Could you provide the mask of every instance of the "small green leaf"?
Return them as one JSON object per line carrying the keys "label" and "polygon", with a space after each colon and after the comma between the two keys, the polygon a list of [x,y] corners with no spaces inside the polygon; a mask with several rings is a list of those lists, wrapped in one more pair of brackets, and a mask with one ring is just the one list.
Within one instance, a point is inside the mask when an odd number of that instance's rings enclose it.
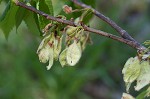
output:
{"label": "small green leaf", "polygon": [[67,3],[72,3],[67,1],[69,0],[64,0],[66,1],[62,0],[51,0],[53,4],[54,14],[54,15],[63,14],[59,12],[63,11],[63,8],[62,10],[63,5],[65,5]]}
{"label": "small green leaf", "polygon": [[[34,13],[34,16],[33,14],[35,22],[38,28],[38,31],[40,31],[40,36],[44,35],[43,34],[41,30],[39,25],[38,14]],[[37,5],[38,0],[35,0],[30,2],[31,6],[34,6],[32,7],[36,8],[36,3]]]}
{"label": "small green leaf", "polygon": [[92,17],[93,16],[92,11],[93,13],[92,9],[86,9],[82,14],[80,18],[80,21],[84,22],[82,23],[87,23]]}
{"label": "small green leaf", "polygon": [[34,2],[38,2],[40,0],[33,0]]}
{"label": "small green leaf", "polygon": [[149,99],[150,97],[150,85],[147,90],[145,90],[136,97],[136,99],[146,99],[144,98]]}
{"label": "small green leaf", "polygon": [[149,84],[150,84],[150,66],[149,61],[144,61],[140,64],[141,66],[141,71],[139,77],[137,79],[137,85],[135,86],[135,90],[139,91],[139,90]]}
{"label": "small green leaf", "polygon": [[23,19],[27,11],[26,10],[26,9],[19,7],[17,11],[15,16],[16,26],[16,30],[17,30]]}
{"label": "small green leaf", "polygon": [[15,15],[18,8],[17,6],[12,3],[10,6],[10,11],[9,9],[5,16],[3,20],[2,20],[0,24],[0,28],[1,28],[6,38],[8,38],[8,36],[10,32],[13,28],[15,24]]}
{"label": "small green leaf", "polygon": [[144,99],[146,95],[146,93],[148,92],[144,91],[143,92],[139,94],[136,98],[137,99]]}
{"label": "small green leaf", "polygon": [[96,3],[96,0],[81,0],[82,2],[93,7],[95,7]]}
{"label": "small green leaf", "polygon": [[[49,8],[50,10],[49,6],[50,8],[50,5],[48,6],[45,1],[46,0],[39,0],[39,2],[37,2],[37,8],[36,6],[37,9],[46,13],[50,15],[54,14],[52,13],[54,12],[50,12]],[[51,22],[52,21],[48,20],[44,17],[39,15],[38,17],[39,21],[40,30],[42,30],[45,26]],[[50,3],[50,1],[48,0],[47,3]],[[52,10],[52,9],[51,8],[51,10]]]}
{"label": "small green leaf", "polygon": [[76,64],[79,60],[81,56],[82,52],[81,54],[81,49],[80,48],[74,40],[74,43],[69,46],[67,52],[67,58],[66,58],[67,60],[67,64],[71,66],[77,65]]}
{"label": "small green leaf", "polygon": [[65,67],[63,66],[67,65],[66,55],[68,48],[67,48],[65,49],[61,52],[61,53],[59,57],[59,61],[62,67]]}
{"label": "small green leaf", "polygon": [[49,9],[50,15],[54,16],[53,7],[52,1],[50,0],[45,0],[45,2]]}
{"label": "small green leaf", "polygon": [[[96,0],[81,0],[82,2],[94,8],[95,8],[96,2]],[[90,12],[90,9],[88,13],[87,11],[88,15],[87,14],[85,18],[83,18],[83,22],[86,23],[88,23],[91,19],[93,16],[92,12],[91,14],[92,9]]]}
{"label": "small green leaf", "polygon": [[2,15],[1,17],[0,15],[0,23],[3,19],[4,21],[4,19],[9,11],[10,10],[11,2],[8,2],[4,11]]}
{"label": "small green leaf", "polygon": [[26,13],[26,17],[25,15],[24,20],[29,30],[34,34],[39,36],[40,34],[40,30],[39,32],[38,27],[36,23],[34,18],[34,14],[32,12],[28,11]]}

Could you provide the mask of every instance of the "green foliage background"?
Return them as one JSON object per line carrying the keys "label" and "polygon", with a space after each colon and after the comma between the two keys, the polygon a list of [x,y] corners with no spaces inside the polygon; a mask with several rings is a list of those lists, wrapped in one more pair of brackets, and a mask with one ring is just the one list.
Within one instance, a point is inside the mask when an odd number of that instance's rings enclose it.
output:
{"label": "green foliage background", "polygon": [[[32,30],[39,30],[33,26],[31,30],[27,28],[28,24],[24,22],[22,22],[18,29],[16,35],[16,30],[14,27],[6,41],[4,34],[0,29],[0,99],[120,99],[122,94],[125,90],[123,81],[121,71],[126,60],[130,57],[135,55],[136,51],[126,45],[92,33],[92,37],[94,44],[92,45],[88,45],[83,54],[79,63],[74,67],[66,67],[62,68],[58,62],[54,64],[51,70],[47,71],[45,65],[40,63],[37,56],[36,51],[41,40],[37,35],[41,35],[38,33],[33,33]],[[138,41],[143,42],[150,37],[149,30],[150,32],[150,12],[149,14],[150,6],[150,2],[147,0],[97,0],[95,4],[97,10],[108,16],[118,24],[126,30]],[[90,22],[90,26],[99,29],[115,34],[118,34],[112,28],[102,21],[95,17],[93,17]],[[70,4],[68,0],[52,0],[54,7],[54,15],[57,15],[59,13],[63,13],[61,8],[64,4]],[[7,3],[0,0],[0,14],[1,16]],[[10,26],[9,22],[15,20],[9,19],[8,22],[8,27]],[[85,1],[90,4],[90,0],[82,0]],[[80,16],[77,13],[72,16]],[[139,93],[133,93],[135,96]],[[73,9],[77,6],[73,5]]]}

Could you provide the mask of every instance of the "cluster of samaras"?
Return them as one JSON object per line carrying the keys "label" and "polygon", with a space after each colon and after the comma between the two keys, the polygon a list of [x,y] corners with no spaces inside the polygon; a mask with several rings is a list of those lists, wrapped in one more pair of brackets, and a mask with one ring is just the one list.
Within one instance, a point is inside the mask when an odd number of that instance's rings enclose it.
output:
{"label": "cluster of samaras", "polygon": [[[150,47],[148,47],[145,51],[141,52],[138,52],[138,56],[134,57],[134,58],[132,57],[128,59],[122,71],[124,78],[125,83],[126,85],[126,89],[128,93],[129,91],[129,89],[132,83],[136,81],[136,86],[133,88],[137,91],[141,90],[141,89],[150,84],[150,55],[149,50],[150,52]],[[150,85],[145,92],[145,97],[146,97],[150,96]],[[146,45],[150,45],[150,41],[147,41],[143,43]],[[130,99],[134,99],[136,98],[132,98]]]}
{"label": "cluster of samaras", "polygon": [[54,23],[54,25],[53,23],[47,32],[46,30],[46,35],[39,46],[37,53],[39,57],[40,62],[45,63],[49,61],[49,65],[47,67],[48,71],[50,69],[53,64],[54,59],[55,61],[59,60],[59,61],[63,68],[63,66],[74,66],[79,60],[82,54],[82,52],[85,48],[88,41],[89,42],[90,40],[89,33],[85,32],[82,26],[75,27],[71,26],[68,26],[62,29],[61,26],[63,24]]}

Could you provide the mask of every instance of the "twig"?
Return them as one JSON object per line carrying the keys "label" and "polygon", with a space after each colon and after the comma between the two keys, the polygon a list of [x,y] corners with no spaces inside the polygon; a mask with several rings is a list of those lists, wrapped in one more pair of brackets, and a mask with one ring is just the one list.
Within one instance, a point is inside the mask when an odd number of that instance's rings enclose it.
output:
{"label": "twig", "polygon": [[119,26],[113,21],[108,17],[107,17],[93,8],[92,7],[87,5],[83,3],[78,1],[79,0],[73,0],[71,1],[75,3],[75,4],[84,8],[89,8],[93,10],[93,14],[95,15],[107,23],[119,33],[123,38],[134,42],[134,44],[135,42],[138,47],[139,45],[139,49],[143,48],[142,49],[144,48],[145,49],[141,44],[134,39],[123,29]]}
{"label": "twig", "polygon": [[46,19],[55,21],[66,24],[73,26],[74,26],[76,25],[72,22],[67,20],[65,20],[51,16],[39,10],[38,10],[31,6],[27,6],[27,5],[23,3],[18,1],[19,0],[15,0],[15,2],[14,3],[18,6],[22,7],[31,11],[45,17]]}
{"label": "twig", "polygon": [[[83,25],[84,30],[87,31],[101,35],[115,40],[126,44],[132,47],[133,48],[135,48],[137,50],[143,50],[146,48],[144,46],[140,46],[140,48],[135,41],[131,41],[127,39],[122,38],[115,35],[113,35],[109,33],[94,29],[89,27],[85,25]],[[78,26],[78,25],[71,21],[58,18],[51,16],[43,12],[38,10],[31,6],[27,6],[27,5],[23,3],[18,1],[19,0],[16,0],[14,1],[16,5],[29,10],[40,15],[45,17],[46,19],[55,21],[66,24],[72,26]]]}
{"label": "twig", "polygon": [[117,36],[103,31],[98,30],[91,28],[90,28],[86,26],[84,26],[84,29],[90,32],[92,32],[106,37],[113,39],[117,41],[122,42],[138,50],[144,51],[143,50],[145,49],[141,48],[143,49],[139,49],[139,48],[135,42],[133,41],[128,40]]}
{"label": "twig", "polygon": [[134,41],[134,39],[124,30],[120,27],[113,21],[108,17],[107,17],[93,8],[92,7],[87,5],[83,3],[78,1],[79,0],[72,0],[75,4],[84,8],[88,8],[92,9],[94,14],[101,19],[107,23],[112,27],[118,32],[119,32],[122,37],[129,40]]}

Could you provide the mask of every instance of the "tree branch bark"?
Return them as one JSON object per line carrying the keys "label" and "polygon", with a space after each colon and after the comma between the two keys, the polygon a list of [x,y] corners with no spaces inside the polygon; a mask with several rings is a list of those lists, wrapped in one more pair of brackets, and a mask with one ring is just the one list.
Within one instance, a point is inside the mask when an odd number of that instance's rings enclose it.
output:
{"label": "tree branch bark", "polygon": [[99,18],[106,22],[107,23],[119,33],[123,38],[133,41],[135,41],[125,30],[120,27],[113,21],[108,17],[107,17],[93,8],[92,7],[87,5],[83,3],[78,1],[79,0],[73,0],[71,1],[75,3],[75,4],[84,8],[89,8],[93,10],[93,14],[94,14]]}
{"label": "tree branch bark", "polygon": [[[82,25],[85,31],[87,31],[101,35],[112,39],[126,44],[137,50],[143,51],[144,49],[145,51],[145,47],[143,46],[139,43],[133,39],[134,40],[127,39],[124,37],[125,38],[119,37],[118,36],[102,31],[92,28],[89,27],[85,25]],[[23,3],[18,1],[19,0],[14,0],[14,2],[16,5],[29,10],[40,15],[45,17],[46,19],[55,21],[66,24],[72,26],[78,26],[78,25],[71,21],[58,18],[51,16],[39,10],[38,10],[31,6],[27,6],[27,5]],[[83,5],[85,6],[87,5],[82,4],[83,7]],[[72,0],[75,1],[77,0]],[[80,2],[75,2],[78,3]]]}
{"label": "tree branch bark", "polygon": [[93,10],[93,14],[97,16],[99,18],[104,21],[117,31],[123,38],[134,42],[134,44],[135,42],[138,47],[139,45],[139,49],[143,49],[144,48],[145,49],[142,45],[129,35],[128,32],[123,29],[119,26],[113,21],[108,17],[107,17],[93,8],[92,7],[87,5],[83,3],[78,1],[79,0],[72,0],[72,2],[79,6],[83,7],[84,8],[89,8]]}

